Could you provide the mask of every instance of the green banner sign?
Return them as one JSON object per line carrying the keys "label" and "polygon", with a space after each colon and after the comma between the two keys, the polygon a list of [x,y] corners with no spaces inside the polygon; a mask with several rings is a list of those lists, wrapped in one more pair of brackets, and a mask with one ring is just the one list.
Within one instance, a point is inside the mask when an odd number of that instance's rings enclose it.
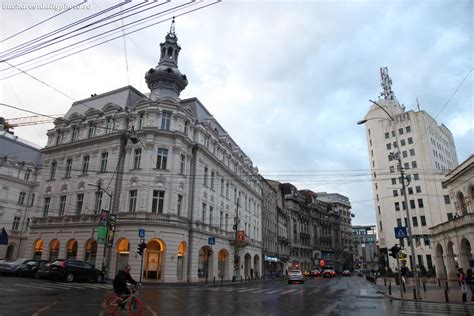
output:
{"label": "green banner sign", "polygon": [[105,226],[99,226],[98,228],[97,243],[100,244],[104,244],[106,240],[107,236],[107,227]]}

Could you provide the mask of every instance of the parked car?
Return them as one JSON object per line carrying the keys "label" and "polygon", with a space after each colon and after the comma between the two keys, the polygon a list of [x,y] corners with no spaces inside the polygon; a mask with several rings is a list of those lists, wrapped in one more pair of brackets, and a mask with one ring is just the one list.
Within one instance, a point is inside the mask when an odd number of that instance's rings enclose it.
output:
{"label": "parked car", "polygon": [[295,282],[300,283],[304,283],[304,278],[305,278],[301,270],[292,270],[288,271],[288,284],[294,283]]}
{"label": "parked car", "polygon": [[332,278],[336,276],[336,274],[334,270],[324,270],[323,273],[323,277],[325,278],[330,277],[328,278]]}
{"label": "parked car", "polygon": [[35,278],[38,279],[49,278],[51,277],[49,272],[49,268],[51,263],[46,261],[41,263],[40,264],[37,270],[34,275]]}
{"label": "parked car", "polygon": [[27,260],[21,267],[18,273],[19,276],[24,277],[34,277],[39,268],[41,264],[43,264],[48,261],[44,260]]}
{"label": "parked car", "polygon": [[345,270],[342,272],[342,276],[351,276],[352,275],[350,271],[349,270]]}
{"label": "parked car", "polygon": [[20,270],[23,265],[29,259],[16,259],[12,260],[6,260],[0,263],[0,274],[9,275],[13,275],[18,276]]}
{"label": "parked car", "polygon": [[92,280],[98,283],[102,282],[104,277],[102,271],[94,268],[92,265],[84,261],[74,260],[56,260],[50,264],[49,269],[49,277],[54,278],[62,279],[68,282],[71,282],[75,280]]}
{"label": "parked car", "polygon": [[321,272],[318,270],[314,270],[310,272],[310,276],[313,277],[319,277],[321,276]]}

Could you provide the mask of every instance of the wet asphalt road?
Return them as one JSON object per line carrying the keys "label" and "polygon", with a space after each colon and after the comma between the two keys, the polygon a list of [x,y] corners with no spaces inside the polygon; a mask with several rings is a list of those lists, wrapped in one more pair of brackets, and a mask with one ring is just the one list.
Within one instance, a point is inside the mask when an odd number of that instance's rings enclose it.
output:
{"label": "wet asphalt road", "polygon": [[[375,287],[361,278],[355,276],[351,277],[328,279],[317,278],[308,280],[303,284],[289,284],[284,280],[243,283],[213,287],[208,287],[197,285],[172,285],[142,286],[140,298],[144,301],[144,311],[142,315],[246,315],[283,315],[287,316],[298,315],[450,315],[474,315],[474,305],[443,304],[391,301],[378,292]],[[0,310],[0,316],[47,315],[106,315],[102,307],[105,297],[112,292],[111,284],[79,283],[68,283],[0,276],[2,299]],[[125,312],[117,315],[127,315]]]}

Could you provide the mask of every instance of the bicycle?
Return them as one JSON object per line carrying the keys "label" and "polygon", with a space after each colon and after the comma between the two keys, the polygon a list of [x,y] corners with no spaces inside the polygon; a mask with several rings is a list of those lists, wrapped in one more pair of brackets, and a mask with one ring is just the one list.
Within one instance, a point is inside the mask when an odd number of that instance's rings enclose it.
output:
{"label": "bicycle", "polygon": [[140,316],[143,310],[143,305],[142,301],[138,298],[139,294],[138,291],[140,284],[135,286],[131,287],[131,293],[125,300],[120,296],[114,293],[108,296],[105,302],[104,307],[106,311],[109,315],[115,315],[120,306],[122,311],[128,304],[128,312],[130,316]]}

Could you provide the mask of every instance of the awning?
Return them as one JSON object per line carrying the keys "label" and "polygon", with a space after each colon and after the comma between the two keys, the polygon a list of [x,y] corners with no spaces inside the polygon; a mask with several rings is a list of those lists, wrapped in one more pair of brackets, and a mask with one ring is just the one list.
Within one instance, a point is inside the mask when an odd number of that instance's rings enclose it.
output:
{"label": "awning", "polygon": [[2,228],[2,230],[0,236],[0,245],[8,245],[8,235],[6,230],[4,229],[6,228]]}

